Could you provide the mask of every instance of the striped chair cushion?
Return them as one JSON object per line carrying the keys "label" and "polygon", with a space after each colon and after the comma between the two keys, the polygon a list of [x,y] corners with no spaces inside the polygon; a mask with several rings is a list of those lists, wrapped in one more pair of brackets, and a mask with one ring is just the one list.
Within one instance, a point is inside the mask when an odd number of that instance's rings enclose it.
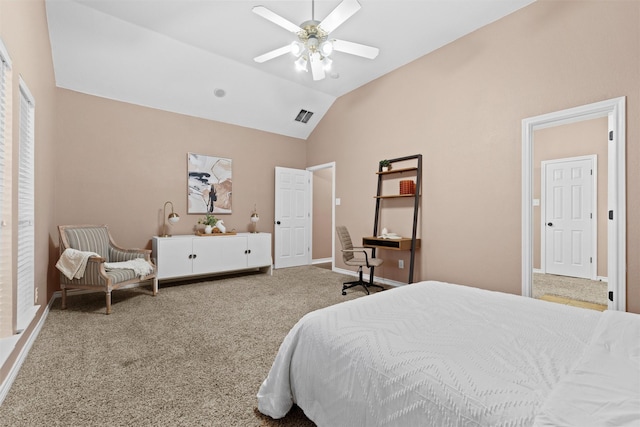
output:
{"label": "striped chair cushion", "polygon": [[120,283],[131,280],[136,278],[134,270],[128,269],[113,269],[115,270],[110,270],[105,273],[109,276],[113,284]]}
{"label": "striped chair cushion", "polygon": [[109,261],[109,238],[107,230],[105,227],[83,227],[79,228],[74,228],[66,229],[65,232],[71,248],[83,251],[87,251],[94,252]]}

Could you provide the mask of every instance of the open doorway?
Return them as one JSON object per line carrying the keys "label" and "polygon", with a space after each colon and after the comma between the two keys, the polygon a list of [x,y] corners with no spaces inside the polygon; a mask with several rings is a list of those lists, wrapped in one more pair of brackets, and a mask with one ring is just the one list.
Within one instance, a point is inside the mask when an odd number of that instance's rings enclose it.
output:
{"label": "open doorway", "polygon": [[532,285],[532,297],[556,301],[584,302],[607,308],[607,175],[608,171],[607,146],[608,117],[602,117],[588,120],[537,130],[534,134],[534,225],[534,271]]}
{"label": "open doorway", "polygon": [[311,202],[312,206],[311,211],[312,222],[310,243],[311,251],[311,261],[313,265],[330,269],[333,269],[334,263],[334,253],[335,235],[334,231],[335,209],[334,205],[335,195],[335,162],[333,162],[306,168],[312,175]]}
{"label": "open doorway", "polygon": [[[598,200],[606,200],[606,207],[599,216],[605,222],[597,227],[598,242],[607,242],[606,249],[597,248],[599,260],[596,277],[606,278],[607,288],[606,298],[608,309],[625,311],[626,305],[626,226],[625,167],[625,98],[621,97],[524,119],[522,123],[523,162],[522,167],[522,295],[533,297],[533,278],[541,261],[534,258],[540,254],[540,250],[534,247],[536,237],[540,236],[542,224],[539,214],[540,208],[540,196],[534,193],[534,185],[540,181],[541,165],[534,157],[538,153],[542,131],[552,129],[563,129],[567,125],[585,122],[591,122],[595,119],[606,118],[607,126],[604,131],[593,132],[598,144],[606,148],[606,154],[599,155],[593,150],[555,154],[556,158],[594,155],[598,157],[598,167],[606,165],[608,170],[598,174],[607,178],[597,185],[606,185],[606,190],[598,190]],[[566,150],[572,149],[570,144],[566,144],[567,138],[559,138],[551,144],[553,149]],[[578,149],[582,146],[585,140],[581,140]]]}

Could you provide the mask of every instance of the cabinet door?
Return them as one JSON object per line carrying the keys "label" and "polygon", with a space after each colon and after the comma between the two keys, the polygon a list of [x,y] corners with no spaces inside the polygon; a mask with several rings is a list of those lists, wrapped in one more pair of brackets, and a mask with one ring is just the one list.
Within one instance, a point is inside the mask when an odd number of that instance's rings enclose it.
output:
{"label": "cabinet door", "polygon": [[192,253],[192,239],[170,238],[158,238],[156,241],[156,254],[158,273],[158,279],[170,278],[175,277],[184,276],[192,274],[192,260],[190,256]]}
{"label": "cabinet door", "polygon": [[203,274],[230,270],[242,269],[247,267],[246,260],[247,239],[243,236],[215,236],[211,237],[202,237],[194,238],[193,243],[193,251],[196,256],[193,260],[193,274]]}
{"label": "cabinet door", "polygon": [[248,258],[248,267],[259,267],[270,266],[272,263],[271,248],[271,234],[269,233],[248,234],[248,247],[249,251]]}

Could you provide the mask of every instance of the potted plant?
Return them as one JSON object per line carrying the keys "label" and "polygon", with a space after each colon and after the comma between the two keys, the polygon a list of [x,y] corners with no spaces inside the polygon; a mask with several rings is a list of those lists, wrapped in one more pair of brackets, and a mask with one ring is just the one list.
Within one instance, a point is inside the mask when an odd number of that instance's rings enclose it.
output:
{"label": "potted plant", "polygon": [[381,169],[381,171],[386,172],[390,170],[391,168],[391,163],[389,160],[385,159],[379,162]]}
{"label": "potted plant", "polygon": [[214,226],[217,224],[218,220],[214,215],[207,213],[204,217],[199,220],[198,219],[198,224],[206,225],[205,226],[205,231],[204,229],[205,234],[211,234]]}

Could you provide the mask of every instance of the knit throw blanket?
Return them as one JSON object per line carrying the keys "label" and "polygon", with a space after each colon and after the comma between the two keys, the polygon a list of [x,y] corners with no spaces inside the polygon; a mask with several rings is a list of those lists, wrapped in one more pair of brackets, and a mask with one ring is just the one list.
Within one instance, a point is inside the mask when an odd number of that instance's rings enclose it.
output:
{"label": "knit throw blanket", "polygon": [[105,262],[104,266],[107,271],[118,269],[130,269],[134,271],[136,275],[142,278],[152,273],[154,269],[152,265],[146,260],[142,258],[137,258],[122,262]]}
{"label": "knit throw blanket", "polygon": [[91,256],[99,256],[97,253],[77,250],[70,248],[66,248],[56,264],[56,267],[70,280],[83,278],[88,260]]}

